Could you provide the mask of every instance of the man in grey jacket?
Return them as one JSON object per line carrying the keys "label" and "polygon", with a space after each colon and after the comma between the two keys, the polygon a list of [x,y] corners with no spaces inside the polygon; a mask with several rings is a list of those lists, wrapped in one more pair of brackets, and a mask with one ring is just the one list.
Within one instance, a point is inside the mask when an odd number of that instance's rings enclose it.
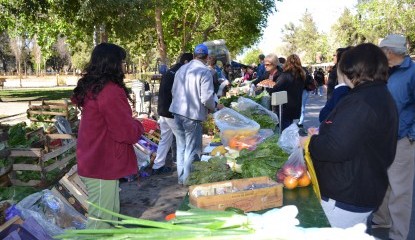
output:
{"label": "man in grey jacket", "polygon": [[199,160],[202,152],[202,123],[206,118],[209,111],[214,111],[216,105],[214,97],[214,89],[212,75],[208,67],[205,65],[208,57],[208,50],[207,46],[203,44],[198,44],[194,51],[194,59],[187,64],[181,67],[176,73],[172,90],[172,94],[173,98],[169,110],[174,116],[177,128],[172,130],[176,138],[177,150],[177,162],[178,184],[185,184],[190,172],[191,165],[195,160]]}

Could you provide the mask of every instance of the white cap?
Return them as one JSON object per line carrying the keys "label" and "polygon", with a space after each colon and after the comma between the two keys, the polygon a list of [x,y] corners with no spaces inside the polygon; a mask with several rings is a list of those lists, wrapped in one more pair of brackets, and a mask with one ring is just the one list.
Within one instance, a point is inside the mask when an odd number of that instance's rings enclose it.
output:
{"label": "white cap", "polygon": [[389,47],[394,48],[402,52],[406,52],[407,50],[407,44],[405,36],[397,34],[391,34],[387,36],[380,42],[379,47]]}

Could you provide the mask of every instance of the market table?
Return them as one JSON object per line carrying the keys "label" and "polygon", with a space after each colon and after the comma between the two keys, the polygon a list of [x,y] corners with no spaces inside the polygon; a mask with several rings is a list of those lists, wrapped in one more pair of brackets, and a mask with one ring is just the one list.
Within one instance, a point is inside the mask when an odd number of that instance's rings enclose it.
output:
{"label": "market table", "polygon": [[[290,205],[294,205],[298,208],[299,214],[298,212],[297,218],[300,222],[300,226],[308,228],[313,227],[321,228],[322,227],[330,227],[328,220],[310,184],[308,187],[297,188],[290,190],[284,188],[283,193],[283,206]],[[189,194],[187,194],[184,199],[182,203],[179,207],[179,210],[185,211],[189,209]],[[262,210],[264,211],[259,211],[259,213],[265,212],[267,210]]]}

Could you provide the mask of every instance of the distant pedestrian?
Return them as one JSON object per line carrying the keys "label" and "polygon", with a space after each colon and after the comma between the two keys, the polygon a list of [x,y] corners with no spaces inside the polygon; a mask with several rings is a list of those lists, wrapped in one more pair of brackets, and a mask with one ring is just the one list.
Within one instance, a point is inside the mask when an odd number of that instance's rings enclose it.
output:
{"label": "distant pedestrian", "polygon": [[316,95],[317,93],[320,97],[323,96],[325,80],[325,74],[322,68],[318,68],[314,73],[314,79],[317,85],[316,88]]}
{"label": "distant pedestrian", "polygon": [[337,64],[341,59],[342,54],[351,47],[346,47],[344,48],[340,48],[336,49],[336,53],[333,56],[333,61],[335,65],[333,67],[328,76],[327,85],[327,100],[329,100],[331,98],[334,87],[338,84],[337,77]]}
{"label": "distant pedestrian", "polygon": [[261,54],[258,56],[259,62],[257,69],[257,75],[256,73],[257,78],[262,78],[266,71],[264,62],[265,56],[264,54]]}

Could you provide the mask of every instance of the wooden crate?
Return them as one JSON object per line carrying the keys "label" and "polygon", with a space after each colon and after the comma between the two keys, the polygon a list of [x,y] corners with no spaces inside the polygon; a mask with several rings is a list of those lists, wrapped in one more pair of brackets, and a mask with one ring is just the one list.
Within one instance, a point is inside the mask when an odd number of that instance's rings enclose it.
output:
{"label": "wooden crate", "polygon": [[200,208],[216,210],[224,210],[228,207],[235,207],[243,210],[246,212],[255,211],[282,206],[283,202],[283,185],[272,180],[268,177],[258,177],[252,178],[234,180],[189,186],[189,200],[192,205]]}
{"label": "wooden crate", "polygon": [[74,165],[68,173],[66,173],[52,189],[52,192],[62,200],[66,202],[73,207],[80,213],[87,216],[88,210],[88,202],[87,204],[88,193],[85,185],[80,178],[77,172],[77,165]]}
{"label": "wooden crate", "polygon": [[[77,121],[77,115],[78,113],[76,107],[74,108],[73,113],[70,113],[70,108],[73,108],[72,104],[68,100],[56,101],[42,100],[41,105],[36,105],[29,101],[27,113],[28,115],[28,119],[34,122],[55,122],[55,116],[62,116],[69,120],[68,121],[72,123]],[[37,116],[41,116],[42,119],[37,118]]]}
{"label": "wooden crate", "polygon": [[12,166],[12,163],[9,158],[10,152],[10,150],[7,143],[8,139],[8,127],[6,126],[0,125],[0,187],[2,187],[9,186],[10,182],[7,175],[11,170]]}
{"label": "wooden crate", "polygon": [[[48,134],[46,137],[46,142],[49,142],[55,139],[73,139],[75,140],[65,145],[52,149],[47,147],[43,148],[11,148],[10,158],[14,159],[18,157],[27,157],[27,161],[22,163],[13,162],[11,171],[8,175],[12,184],[18,186],[23,186],[46,187],[60,179],[70,168],[69,163],[74,162],[76,155],[76,140],[72,135],[66,134]],[[33,179],[26,182],[19,180],[17,173],[26,171],[34,171],[39,173],[40,180],[35,180]],[[59,172],[55,178],[47,180],[47,174],[57,169]]]}

